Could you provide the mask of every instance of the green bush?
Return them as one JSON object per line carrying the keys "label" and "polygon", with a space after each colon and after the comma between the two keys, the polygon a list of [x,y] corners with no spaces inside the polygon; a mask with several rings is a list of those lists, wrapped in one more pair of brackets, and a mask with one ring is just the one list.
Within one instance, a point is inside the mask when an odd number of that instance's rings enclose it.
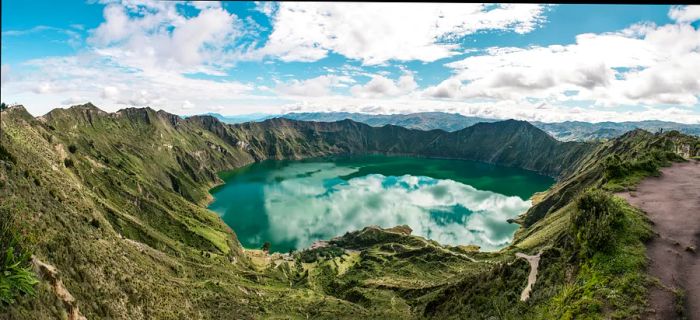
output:
{"label": "green bush", "polygon": [[16,163],[16,159],[1,143],[0,145],[0,160],[7,161],[13,163],[13,164]]}
{"label": "green bush", "polygon": [[627,164],[622,161],[618,155],[614,155],[607,158],[604,163],[606,176],[609,179],[622,178],[629,174],[629,168]]}
{"label": "green bush", "polygon": [[321,247],[323,248],[304,250],[299,252],[300,256],[299,257],[302,262],[307,263],[312,263],[322,258],[333,259],[331,258],[340,257],[345,253],[343,249],[335,246],[329,246],[327,247]]}
{"label": "green bush", "polygon": [[68,147],[69,152],[71,153],[75,153],[77,150],[77,146],[73,144],[70,144]]}
{"label": "green bush", "polygon": [[24,246],[24,239],[20,234],[17,226],[7,211],[0,211],[0,305],[11,304],[15,302],[17,297],[22,294],[34,295],[34,285],[38,283],[31,269],[29,261],[30,255]]}
{"label": "green bush", "polygon": [[596,190],[586,192],[578,199],[577,208],[571,216],[571,230],[575,245],[581,255],[588,257],[599,251],[606,251],[613,242],[621,227],[624,213],[621,207],[615,203],[612,195],[603,191]]}

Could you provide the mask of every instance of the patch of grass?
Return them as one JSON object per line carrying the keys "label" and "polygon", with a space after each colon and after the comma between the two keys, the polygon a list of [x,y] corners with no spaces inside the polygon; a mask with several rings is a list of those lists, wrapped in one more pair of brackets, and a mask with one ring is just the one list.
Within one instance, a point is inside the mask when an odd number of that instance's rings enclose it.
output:
{"label": "patch of grass", "polygon": [[604,174],[605,183],[603,189],[613,192],[618,192],[631,189],[645,178],[651,176],[660,176],[660,167],[670,166],[672,162],[680,162],[686,160],[673,152],[660,149],[654,149],[650,151],[647,150],[643,155],[635,159],[627,160],[622,160],[620,156],[616,154],[607,157],[603,163],[605,169]]}
{"label": "patch of grass", "polygon": [[645,272],[646,260],[644,243],[651,238],[653,234],[648,221],[639,211],[628,204],[622,199],[601,191],[590,191],[581,196],[577,204],[577,212],[573,214],[569,235],[573,240],[568,255],[578,267],[578,271],[569,283],[548,302],[541,307],[554,318],[569,319],[597,319],[601,318],[626,319],[640,316],[646,304],[646,294],[650,281]]}
{"label": "patch of grass", "polygon": [[676,288],[673,290],[674,298],[674,308],[680,320],[681,319],[687,319],[687,315],[685,313],[685,309],[686,295],[685,291],[681,288]]}
{"label": "patch of grass", "polygon": [[30,267],[30,253],[27,247],[27,240],[20,232],[18,224],[5,208],[0,208],[0,307],[7,304],[13,304],[20,295],[34,295],[35,291],[34,286],[39,282]]}

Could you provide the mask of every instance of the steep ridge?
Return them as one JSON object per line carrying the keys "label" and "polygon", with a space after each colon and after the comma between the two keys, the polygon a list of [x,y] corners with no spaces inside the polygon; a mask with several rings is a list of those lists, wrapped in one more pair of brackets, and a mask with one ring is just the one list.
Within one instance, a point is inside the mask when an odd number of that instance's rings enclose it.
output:
{"label": "steep ridge", "polygon": [[[35,257],[55,267],[82,314],[88,318],[225,318],[235,314],[239,318],[295,316],[329,318],[370,316],[386,318],[445,317],[448,310],[460,310],[451,317],[522,315],[560,315],[557,310],[542,310],[559,291],[563,277],[552,267],[566,265],[561,248],[568,242],[565,226],[575,198],[588,187],[623,185],[628,182],[609,176],[609,169],[646,156],[650,150],[697,154],[697,140],[671,133],[657,136],[639,130],[607,144],[561,143],[525,122],[509,121],[479,125],[454,132],[412,130],[394,126],[373,127],[347,120],[327,123],[272,119],[259,123],[226,125],[209,116],[182,118],[147,108],[105,113],[91,104],[53,111],[35,120],[21,106],[2,111],[2,155],[0,166],[1,195],[0,212],[24,220]],[[371,228],[334,239],[331,246],[267,260],[261,264],[241,247],[232,231],[203,206],[209,199],[208,189],[219,182],[216,172],[267,159],[290,159],[352,153],[383,153],[468,159],[521,167],[561,178],[522,219],[527,228],[521,228],[514,245],[498,253],[482,253],[469,247],[449,247],[400,231]],[[6,313],[12,319],[60,317],[59,300],[49,284],[41,282],[35,298],[25,297]],[[532,254],[544,248],[539,274],[528,306],[518,304],[520,292],[527,279],[528,266],[513,255],[521,251]],[[622,164],[600,160],[615,155]]]}
{"label": "steep ridge", "polygon": [[510,120],[492,123],[482,123],[454,132],[447,132],[440,130],[422,131],[391,125],[375,127],[349,120],[333,122],[305,122],[280,118],[234,125],[226,125],[209,116],[188,117],[187,122],[198,122],[201,126],[214,133],[223,140],[235,145],[243,146],[256,160],[294,158],[331,154],[344,154],[377,153],[450,158],[473,160],[522,168],[557,177],[595,146],[590,143],[568,142],[559,142],[525,121]]}

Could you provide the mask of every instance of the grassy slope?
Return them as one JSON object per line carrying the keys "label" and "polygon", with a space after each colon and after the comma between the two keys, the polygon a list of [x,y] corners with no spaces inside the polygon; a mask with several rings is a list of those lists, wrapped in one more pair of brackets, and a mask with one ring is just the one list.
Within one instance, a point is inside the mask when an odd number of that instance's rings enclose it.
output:
{"label": "grassy slope", "polygon": [[[578,210],[572,201],[582,190],[607,183],[602,157],[615,153],[627,162],[640,157],[634,153],[648,150],[649,136],[628,136],[600,146],[588,144],[560,144],[517,121],[501,123],[502,134],[488,126],[449,134],[439,131],[423,132],[393,127],[374,128],[347,121],[328,124],[298,122],[276,119],[257,124],[225,126],[209,117],[193,117],[186,120],[148,109],[128,109],[109,115],[89,105],[54,111],[39,121],[17,107],[3,113],[1,142],[18,161],[9,169],[3,166],[2,208],[31,224],[31,236],[37,238],[36,256],[58,268],[68,290],[74,295],[83,314],[89,318],[112,317],[137,318],[214,318],[230,316],[300,317],[376,316],[395,318],[465,316],[486,315],[553,315],[576,314],[559,308],[599,296],[595,289],[582,295],[570,283],[591,284],[591,277],[615,274],[604,270],[590,257],[578,262],[569,259],[574,250],[566,247],[572,212]],[[475,253],[465,248],[442,246],[434,242],[393,231],[369,229],[337,239],[332,245],[350,250],[343,254],[329,251],[326,257],[303,263],[299,252],[295,262],[272,262],[263,257],[260,264],[243,253],[232,231],[202,206],[208,199],[207,190],[218,181],[215,172],[268,158],[299,158],[339,153],[380,152],[467,158],[529,168],[564,177],[524,218],[531,227],[522,229],[515,245],[497,254]],[[54,318],[66,312],[44,281],[37,287],[38,298],[24,298],[8,311],[11,318]],[[516,302],[529,270],[525,262],[513,258],[514,251],[534,252],[545,247],[541,282],[536,285],[530,304]],[[637,252],[634,231],[621,249],[607,254],[616,257],[615,252]],[[472,141],[489,141],[494,147],[485,152]],[[622,306],[616,303],[601,310],[587,309],[593,314]],[[664,147],[675,148],[682,137]],[[624,213],[636,224],[635,213]],[[636,230],[633,223],[624,227]]]}
{"label": "grassy slope", "polygon": [[[333,300],[318,306],[321,295],[309,290],[290,290],[265,274],[252,269],[234,235],[214,214],[180,195],[204,193],[213,182],[197,184],[192,176],[176,176],[187,165],[187,160],[178,162],[177,157],[195,156],[208,161],[207,149],[192,150],[187,142],[198,134],[181,137],[154,126],[142,126],[137,122],[118,117],[112,121],[93,119],[90,125],[63,126],[59,119],[47,119],[48,125],[30,117],[23,110],[13,109],[2,115],[2,143],[17,160],[10,168],[3,164],[2,208],[30,225],[29,236],[36,239],[35,256],[56,267],[65,286],[75,298],[83,315],[89,318],[220,318],[234,314],[240,318],[250,318],[257,314],[282,315],[292,312],[301,313],[331,310],[354,308],[349,302]],[[37,286],[37,298],[23,297],[15,306],[0,314],[11,319],[37,318],[42,319],[63,318],[67,312],[46,281]],[[165,156],[154,140],[161,138],[160,133],[173,144],[173,153]],[[121,134],[89,134],[89,130],[113,132],[123,127]],[[172,180],[178,181],[180,193],[174,191]],[[75,154],[70,152],[69,144],[76,144]],[[73,166],[66,167],[65,159],[72,159]],[[280,303],[291,297],[294,303]],[[198,147],[208,145],[200,140]],[[211,155],[214,166],[218,160]]]}

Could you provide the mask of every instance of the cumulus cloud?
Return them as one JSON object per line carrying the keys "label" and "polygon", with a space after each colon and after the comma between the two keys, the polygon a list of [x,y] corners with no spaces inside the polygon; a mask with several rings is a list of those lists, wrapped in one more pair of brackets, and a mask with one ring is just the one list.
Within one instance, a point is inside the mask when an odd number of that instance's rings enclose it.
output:
{"label": "cumulus cloud", "polygon": [[100,55],[87,54],[69,57],[39,59],[27,61],[25,65],[36,71],[25,72],[21,78],[17,78],[3,86],[3,98],[10,95],[18,101],[44,96],[37,103],[32,105],[33,110],[41,110],[37,115],[56,107],[56,103],[70,97],[82,97],[108,110],[114,111],[116,107],[135,106],[150,106],[156,108],[169,108],[175,113],[187,100],[206,111],[206,106],[229,105],[233,96],[237,98],[248,98],[247,93],[253,90],[252,86],[233,81],[214,81],[189,78],[179,73],[165,72],[137,72],[114,64]]}
{"label": "cumulus cloud", "polygon": [[236,16],[217,5],[191,3],[201,11],[194,17],[186,17],[178,11],[175,2],[126,2],[109,4],[104,10],[105,21],[93,31],[88,41],[96,47],[96,52],[111,58],[119,64],[148,71],[153,69],[192,72],[216,73],[216,69],[225,63],[228,47],[240,33],[240,24]]}
{"label": "cumulus cloud", "polygon": [[54,92],[64,91],[64,88],[60,87],[54,83],[49,81],[45,81],[37,84],[33,86],[32,90],[34,93],[41,94],[55,93]]}
{"label": "cumulus cloud", "polygon": [[[2,99],[24,102],[32,113],[40,114],[73,97],[85,98],[109,110],[127,106],[149,106],[190,113],[207,112],[215,108],[227,113],[305,111],[338,111],[384,113],[443,111],[475,116],[545,121],[581,120],[590,121],[657,119],[693,123],[700,123],[699,103],[700,83],[694,71],[700,69],[700,32],[696,26],[698,6],[675,6],[667,13],[674,23],[659,26],[652,23],[639,23],[615,32],[577,35],[573,44],[560,45],[474,49],[461,41],[465,35],[489,31],[526,33],[542,25],[546,8],[538,5],[409,4],[399,6],[386,4],[284,3],[259,2],[255,8],[269,17],[273,29],[267,41],[259,31],[261,27],[249,18],[241,19],[220,7],[218,3],[196,3],[104,0],[104,22],[95,29],[84,31],[89,34],[88,45],[73,56],[43,58],[2,65]],[[261,74],[252,82],[237,81],[235,66],[239,61],[265,55],[287,61],[315,61],[330,54],[339,54],[354,61],[307,66],[328,73],[308,79],[297,72],[294,80],[276,81],[281,61],[267,59],[260,62]],[[458,54],[460,58],[445,65],[450,70],[434,86],[418,87],[417,80],[426,80],[424,71],[414,72],[395,64],[395,60],[432,61]],[[50,27],[38,26],[25,30],[3,30],[3,36],[18,37],[39,32],[64,32]],[[293,63],[285,67],[284,73],[299,71]],[[194,105],[193,109],[182,109],[186,101]],[[398,70],[403,73],[399,78],[391,77]]]}
{"label": "cumulus cloud", "polygon": [[102,91],[101,97],[105,99],[116,99],[119,95],[119,89],[113,86],[105,86]]}
{"label": "cumulus cloud", "polygon": [[351,93],[356,96],[366,98],[370,98],[393,97],[408,94],[414,91],[418,86],[412,73],[406,73],[400,77],[396,82],[382,75],[372,75],[370,81],[363,85],[356,85],[351,88]]}
{"label": "cumulus cloud", "polygon": [[[672,24],[661,26],[641,24],[616,32],[600,34],[584,34],[577,36],[576,43],[569,45],[553,45],[545,47],[511,48],[490,48],[484,52],[446,65],[454,70],[455,74],[438,85],[427,88],[424,93],[428,97],[461,99],[480,98],[521,100],[527,97],[561,101],[574,100],[590,100],[600,105],[613,106],[629,104],[676,104],[690,106],[697,104],[700,91],[700,82],[694,71],[700,69],[700,31],[688,24]],[[564,96],[563,92],[577,92],[575,95]]]}
{"label": "cumulus cloud", "polygon": [[669,12],[669,16],[670,18],[682,23],[688,23],[700,20],[700,5],[688,5],[686,6],[674,6]]}
{"label": "cumulus cloud", "polygon": [[284,61],[316,61],[327,56],[331,51],[370,65],[383,63],[390,60],[409,60],[432,61],[458,54],[461,48],[454,40],[482,30],[508,30],[519,33],[529,33],[543,22],[544,7],[540,5],[524,4],[487,5],[481,4],[439,4],[417,3],[399,5],[382,3],[359,3],[351,5],[337,3],[304,3],[282,2],[275,10],[261,9],[270,13],[274,29],[261,53],[278,57]]}

